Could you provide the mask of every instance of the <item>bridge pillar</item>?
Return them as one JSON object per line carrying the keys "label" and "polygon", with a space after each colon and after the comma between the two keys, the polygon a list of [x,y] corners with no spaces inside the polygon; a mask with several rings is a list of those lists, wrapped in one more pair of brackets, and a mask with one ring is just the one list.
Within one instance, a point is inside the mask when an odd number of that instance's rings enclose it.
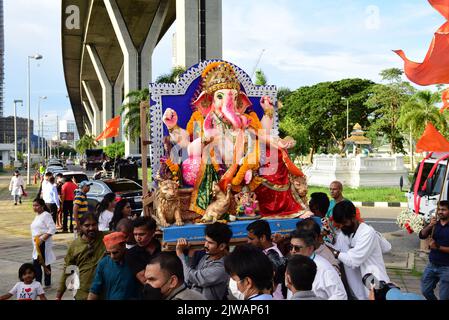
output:
{"label": "bridge pillar", "polygon": [[[92,119],[93,119],[92,131],[93,135],[98,136],[101,132],[101,113],[100,111],[94,95],[88,83],[88,82],[83,80],[82,83],[84,89],[86,94],[89,101],[90,106],[92,107],[93,113]],[[85,109],[88,110],[88,108]]]}
{"label": "bridge pillar", "polygon": [[[113,100],[114,98],[114,117],[120,115],[120,110],[124,99],[123,95],[124,77],[124,67],[123,65],[117,77],[116,81],[114,85]],[[118,142],[119,141],[124,141],[124,138],[121,138],[124,136],[123,129],[121,133],[115,140]],[[123,128],[123,118],[121,118],[121,128]]]}
{"label": "bridge pillar", "polygon": [[[93,45],[87,44],[86,47],[97,75],[99,81],[102,88],[102,127],[104,131],[106,128],[106,124],[112,117],[113,112],[112,111],[113,98],[112,93],[112,86],[106,73],[97,51]],[[112,139],[108,138],[110,139],[105,139],[101,142],[104,147],[112,143]]]}
{"label": "bridge pillar", "polygon": [[90,135],[93,131],[94,125],[94,119],[93,114],[90,107],[88,102],[86,101],[82,101],[82,103],[86,112],[89,123],[88,127],[92,128],[89,131]]}
{"label": "bridge pillar", "polygon": [[[135,47],[119,8],[115,0],[104,0],[105,6],[113,27],[116,36],[120,45],[124,58],[124,93],[125,99],[124,103],[128,103],[129,99],[125,97],[131,92],[139,89],[138,74],[138,52]],[[130,141],[126,133],[124,133],[125,151],[125,156],[132,154],[139,154],[138,141]],[[124,113],[122,117],[126,117]]]}
{"label": "bridge pillar", "polygon": [[175,61],[175,66],[183,66],[188,68],[203,60],[216,59],[222,59],[222,0],[200,0],[196,1],[184,0],[176,0],[176,14]]}

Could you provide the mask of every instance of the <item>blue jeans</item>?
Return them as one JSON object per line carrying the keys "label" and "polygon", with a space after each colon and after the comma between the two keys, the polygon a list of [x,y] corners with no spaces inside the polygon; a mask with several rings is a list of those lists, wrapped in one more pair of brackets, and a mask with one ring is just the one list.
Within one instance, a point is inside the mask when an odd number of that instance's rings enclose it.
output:
{"label": "blue jeans", "polygon": [[439,294],[440,300],[449,300],[449,266],[438,266],[434,264],[429,262],[424,272],[421,282],[421,287],[422,293],[427,300],[438,300],[434,293],[436,287],[438,282],[440,286]]}

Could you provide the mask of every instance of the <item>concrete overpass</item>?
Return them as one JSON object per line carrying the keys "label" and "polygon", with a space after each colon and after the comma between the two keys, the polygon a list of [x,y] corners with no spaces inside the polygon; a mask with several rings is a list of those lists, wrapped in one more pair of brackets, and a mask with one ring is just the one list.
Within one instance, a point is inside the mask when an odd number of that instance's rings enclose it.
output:
{"label": "concrete overpass", "polygon": [[[126,95],[131,91],[146,88],[151,81],[152,55],[156,46],[173,23],[176,21],[176,39],[174,43],[176,56],[176,65],[191,66],[204,59],[218,59],[222,57],[222,33],[221,0],[62,0],[61,14],[62,20],[61,29],[64,72],[70,100],[80,136],[89,133],[97,135],[103,131],[107,121],[117,115]],[[126,155],[139,153],[138,141],[128,141],[125,137]],[[111,143],[109,138],[103,145]]]}

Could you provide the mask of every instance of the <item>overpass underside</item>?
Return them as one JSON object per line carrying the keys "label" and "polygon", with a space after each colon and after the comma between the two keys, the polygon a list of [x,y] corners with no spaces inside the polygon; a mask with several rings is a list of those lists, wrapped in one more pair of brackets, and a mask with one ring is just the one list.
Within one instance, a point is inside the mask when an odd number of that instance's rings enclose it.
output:
{"label": "overpass underside", "polygon": [[[146,88],[151,81],[152,55],[156,46],[170,27],[176,21],[177,32],[174,50],[177,58],[176,64],[189,67],[203,59],[222,58],[221,38],[221,0],[62,0],[61,14],[62,18],[62,45],[64,72],[70,100],[80,137],[87,133],[97,136],[104,130],[107,121],[120,114],[120,107],[127,102],[125,98],[129,92]],[[115,140],[125,140],[126,155],[139,153],[138,141],[129,141],[125,134]],[[201,41],[201,18],[207,23],[208,41]],[[103,145],[111,144],[112,139],[103,140]],[[208,12],[208,19],[204,19],[204,11]]]}

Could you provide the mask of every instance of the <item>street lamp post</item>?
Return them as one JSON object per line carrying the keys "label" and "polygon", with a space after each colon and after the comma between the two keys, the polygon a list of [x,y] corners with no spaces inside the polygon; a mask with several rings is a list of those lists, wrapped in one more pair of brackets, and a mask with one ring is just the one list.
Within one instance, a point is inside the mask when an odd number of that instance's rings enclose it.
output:
{"label": "street lamp post", "polygon": [[28,107],[28,122],[27,135],[27,185],[30,185],[30,175],[31,159],[31,155],[30,138],[31,140],[30,131],[30,126],[31,110],[30,106],[31,102],[30,103],[31,97],[30,98],[31,93],[30,64],[30,59],[39,60],[43,58],[43,56],[39,54],[35,54],[34,56],[28,56],[27,59],[27,69],[28,95],[27,99]]}
{"label": "street lamp post", "polygon": [[19,162],[18,161],[18,151],[17,131],[17,124],[16,120],[17,114],[16,107],[17,109],[17,104],[20,103],[23,107],[23,100],[14,100],[14,135],[15,153],[15,163]]}
{"label": "street lamp post", "polygon": [[345,97],[342,97],[342,100],[345,100],[347,104],[346,121],[346,139],[350,138],[349,137],[349,99]]}
{"label": "street lamp post", "polygon": [[41,133],[42,135],[40,128],[40,108],[41,100],[46,100],[47,98],[47,96],[41,96],[40,98],[39,96],[38,107],[38,152],[39,156],[43,156],[43,152],[41,153],[41,146],[43,151],[43,139],[41,144]]}

